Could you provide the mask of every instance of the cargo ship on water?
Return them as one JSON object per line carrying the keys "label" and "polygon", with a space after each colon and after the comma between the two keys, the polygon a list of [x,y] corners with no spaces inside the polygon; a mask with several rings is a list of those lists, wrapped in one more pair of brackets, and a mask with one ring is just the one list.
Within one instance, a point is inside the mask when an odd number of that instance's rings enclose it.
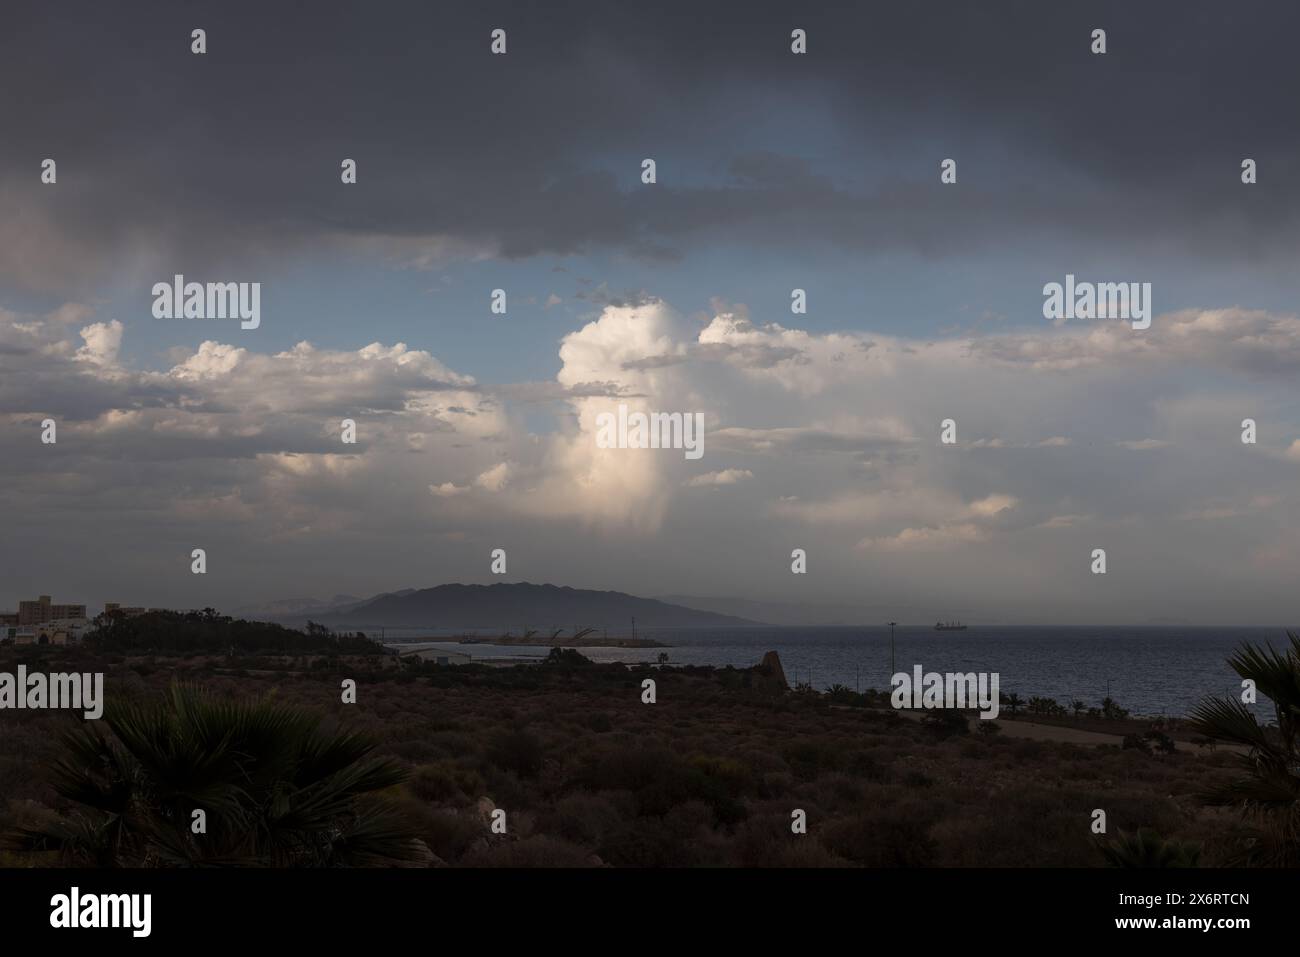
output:
{"label": "cargo ship on water", "polygon": [[953,630],[955,631],[966,630],[967,625],[958,621],[952,622],[937,622],[935,626],[934,630],[939,631],[946,631]]}

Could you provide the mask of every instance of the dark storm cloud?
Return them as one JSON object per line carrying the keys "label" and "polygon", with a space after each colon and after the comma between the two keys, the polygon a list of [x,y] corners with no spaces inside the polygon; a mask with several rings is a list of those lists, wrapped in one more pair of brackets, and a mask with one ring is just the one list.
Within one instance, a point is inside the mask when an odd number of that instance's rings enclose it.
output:
{"label": "dark storm cloud", "polygon": [[[1063,5],[1038,3],[857,5],[764,3],[560,4],[10,4],[0,42],[0,205],[0,275],[8,282],[61,291],[91,286],[109,267],[142,260],[195,271],[337,241],[380,239],[417,258],[424,244],[517,257],[613,250],[648,258],[679,258],[698,243],[781,244],[830,243],[867,250],[902,247],[943,256],[981,241],[1060,234],[1132,244],[1167,241],[1196,255],[1256,260],[1277,256],[1297,238],[1295,170],[1300,129],[1289,120],[1300,67],[1291,49],[1300,9],[1274,4],[1168,3]],[[834,122],[842,142],[803,142],[796,114],[821,111]],[[789,141],[739,146],[752,124],[788,122]],[[1259,160],[1261,185],[1243,189],[1237,170],[1245,155]],[[938,160],[959,158],[959,187],[938,186]],[[639,185],[639,161],[649,155],[661,163],[656,187]],[[359,160],[359,184],[344,189],[337,178],[343,157]],[[59,160],[58,187],[40,185],[39,162],[48,155]],[[809,55],[789,53],[789,31],[795,25],[809,31]],[[1108,30],[1109,53],[1093,57],[1087,39],[1094,26]],[[508,56],[488,54],[489,30],[509,30]],[[191,28],[207,29],[209,53],[189,53]]]}

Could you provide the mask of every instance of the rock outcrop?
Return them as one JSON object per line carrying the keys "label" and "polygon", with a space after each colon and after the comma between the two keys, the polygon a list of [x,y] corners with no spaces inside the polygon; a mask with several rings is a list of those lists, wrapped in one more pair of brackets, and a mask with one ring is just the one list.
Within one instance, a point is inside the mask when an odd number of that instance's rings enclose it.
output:
{"label": "rock outcrop", "polygon": [[778,652],[769,650],[764,656],[760,664],[755,667],[755,687],[777,692],[784,692],[790,690]]}

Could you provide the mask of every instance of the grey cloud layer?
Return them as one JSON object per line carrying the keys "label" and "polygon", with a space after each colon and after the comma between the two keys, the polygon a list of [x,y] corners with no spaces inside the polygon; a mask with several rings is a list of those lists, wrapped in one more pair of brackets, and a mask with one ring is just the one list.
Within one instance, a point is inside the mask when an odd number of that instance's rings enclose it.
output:
{"label": "grey cloud layer", "polygon": [[[979,242],[1081,234],[1133,249],[1156,240],[1199,256],[1242,261],[1275,260],[1296,240],[1300,130],[1284,121],[1300,70],[1291,48],[1300,10],[1289,5],[1197,3],[1093,4],[1085,10],[1041,3],[872,5],[739,3],[561,4],[394,4],[233,5],[192,10],[163,4],[116,9],[100,4],[12,5],[0,47],[5,132],[0,138],[0,276],[45,291],[86,289],[111,268],[137,263],[194,270],[332,242],[381,242],[414,260],[451,253],[509,256],[615,250],[652,258],[683,256],[700,243],[815,244],[952,254]],[[960,189],[937,189],[937,160],[960,156]],[[1261,187],[1243,191],[1236,172],[1245,154],[1261,163]],[[638,163],[647,154],[659,158],[661,184],[639,189]],[[361,162],[358,187],[339,189],[338,164],[345,155]],[[61,163],[58,190],[41,187],[37,164],[48,155]],[[486,37],[494,25],[509,29],[510,53],[491,58]],[[793,24],[809,30],[811,53],[797,58],[787,51]],[[1089,55],[1086,36],[1094,25],[1109,29],[1110,53]],[[209,33],[209,54],[189,54],[188,31],[201,23]],[[802,114],[825,117],[825,131],[803,136]],[[754,126],[775,131],[758,145],[746,134]]]}

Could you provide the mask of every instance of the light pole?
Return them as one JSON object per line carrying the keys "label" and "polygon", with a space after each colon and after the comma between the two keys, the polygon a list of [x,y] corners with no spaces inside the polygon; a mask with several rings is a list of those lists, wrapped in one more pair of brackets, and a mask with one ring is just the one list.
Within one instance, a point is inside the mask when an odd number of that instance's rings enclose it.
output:
{"label": "light pole", "polygon": [[889,624],[891,631],[891,664],[889,680],[892,684],[893,675],[896,673],[895,668],[895,655],[894,630],[897,623],[892,620]]}

